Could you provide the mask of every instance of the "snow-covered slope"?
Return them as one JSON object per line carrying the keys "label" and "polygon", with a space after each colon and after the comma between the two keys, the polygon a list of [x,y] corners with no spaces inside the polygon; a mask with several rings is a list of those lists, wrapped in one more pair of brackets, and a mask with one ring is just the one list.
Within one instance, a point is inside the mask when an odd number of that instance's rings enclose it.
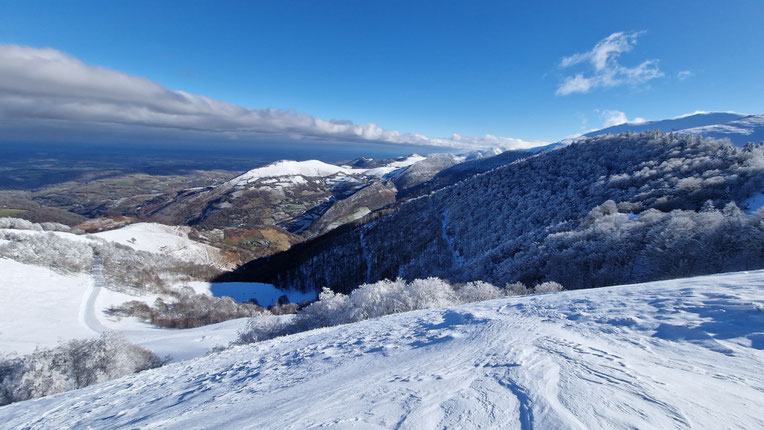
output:
{"label": "snow-covered slope", "polygon": [[426,157],[417,154],[413,154],[407,157],[387,163],[384,165],[379,167],[367,169],[364,171],[364,175],[378,177],[385,177],[394,172],[399,172],[412,165],[426,159]]}
{"label": "snow-covered slope", "polygon": [[758,271],[491,301],[445,309],[411,312],[329,329],[323,329],[240,347],[68,393],[0,407],[0,421],[8,428],[274,428],[521,428],[764,428],[764,375],[764,271]]}
{"label": "snow-covered slope", "polygon": [[647,121],[635,123],[625,123],[590,132],[584,136],[595,136],[605,134],[616,134],[628,131],[635,132],[640,132],[650,130],[660,130],[664,132],[670,132],[725,123],[729,121],[739,120],[747,115],[728,112],[712,112],[710,113],[699,113],[663,120]]}
{"label": "snow-covered slope", "polygon": [[[292,177],[328,177],[341,173],[346,175],[355,173],[355,169],[342,167],[322,162],[318,160],[295,161],[289,160],[282,160],[259,168],[253,169],[229,181],[229,184],[240,186],[265,178]],[[361,173],[362,171],[356,172]]]}
{"label": "snow-covered slope", "polygon": [[231,263],[220,249],[201,243],[189,238],[189,233],[193,230],[186,226],[170,226],[154,223],[136,223],[117,229],[94,234],[94,236],[125,245],[137,250],[150,252],[173,257],[179,260],[199,264],[207,264],[224,268],[230,268]]}
{"label": "snow-covered slope", "polygon": [[742,146],[749,142],[759,142],[764,140],[764,115],[749,115],[727,112],[710,112],[693,114],[665,120],[621,124],[590,132],[583,136],[589,137],[607,134],[616,134],[628,131],[639,132],[650,130],[659,130],[663,132],[676,132],[694,134],[699,134],[705,137],[720,138],[728,138],[735,145]]}
{"label": "snow-covered slope", "polygon": [[[0,258],[0,272],[3,278],[0,284],[0,294],[3,298],[0,302],[0,354],[6,353],[23,355],[31,352],[37,347],[55,347],[59,342],[96,336],[105,330],[119,331],[130,341],[153,351],[162,357],[170,356],[174,361],[202,356],[215,346],[227,344],[235,339],[238,331],[246,325],[246,319],[233,320],[194,329],[181,330],[156,328],[135,318],[118,318],[109,316],[105,311],[110,308],[135,299],[150,304],[159,296],[151,294],[134,296],[94,286],[94,278],[86,274],[64,274],[42,267]],[[196,283],[205,288],[208,294],[227,295],[218,284]],[[273,286],[266,286],[263,298],[264,302],[275,294]],[[245,290],[245,286],[240,284],[239,289]]]}
{"label": "snow-covered slope", "polygon": [[0,297],[0,353],[17,353],[24,354],[32,352],[36,346],[53,346],[60,340],[67,340],[95,335],[84,323],[85,302],[92,283],[91,277],[83,274],[73,275],[64,275],[42,267],[23,264],[0,257]]}
{"label": "snow-covered slope", "polygon": [[317,160],[307,160],[303,161],[283,160],[275,162],[259,168],[253,169],[231,180],[228,184],[240,187],[245,185],[254,183],[266,178],[273,178],[268,183],[290,182],[298,184],[304,183],[306,178],[326,178],[337,176],[337,179],[342,179],[348,176],[354,176],[359,177],[364,176],[381,178],[396,170],[410,166],[427,158],[416,154],[415,154],[407,157],[391,161],[381,166],[368,169],[334,165]]}
{"label": "snow-covered slope", "polygon": [[739,146],[749,142],[754,142],[756,143],[764,141],[764,115],[751,115],[739,119],[720,124],[715,124],[690,128],[684,131],[693,134],[700,134],[703,136],[717,138],[727,138],[735,144]]}

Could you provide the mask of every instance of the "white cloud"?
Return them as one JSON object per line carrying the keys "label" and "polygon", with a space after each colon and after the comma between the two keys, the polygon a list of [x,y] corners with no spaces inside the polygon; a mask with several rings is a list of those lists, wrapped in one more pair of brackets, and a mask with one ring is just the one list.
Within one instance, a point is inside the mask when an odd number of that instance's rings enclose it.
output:
{"label": "white cloud", "polygon": [[600,41],[589,51],[572,55],[561,60],[560,67],[567,68],[586,63],[592,69],[592,73],[588,75],[581,72],[565,77],[555,93],[559,95],[567,95],[575,93],[586,93],[597,87],[614,87],[624,85],[639,85],[663,75],[658,66],[658,60],[647,60],[634,67],[627,67],[620,64],[618,60],[621,54],[631,51],[641,33],[637,32],[632,33],[616,32]]}
{"label": "white cloud", "polygon": [[681,81],[683,81],[693,76],[695,74],[691,71],[689,70],[685,70],[677,73],[677,78]]}
{"label": "white cloud", "polygon": [[603,110],[599,112],[601,117],[603,121],[602,127],[605,128],[626,123],[637,124],[645,122],[645,119],[638,117],[631,120],[628,119],[627,115],[623,112],[615,110]]}
{"label": "white cloud", "polygon": [[527,147],[537,144],[517,139],[491,136],[448,138],[431,138],[423,135],[384,129],[373,123],[359,124],[342,120],[326,120],[290,110],[248,108],[198,95],[168,89],[153,81],[106,68],[85,64],[78,59],[54,49],[0,44],[0,138],[13,135],[66,133],[73,136],[94,136],[107,137],[111,134],[137,133],[153,136],[191,138],[220,138],[257,141],[262,139],[344,141],[443,146],[461,148],[493,145],[494,140],[504,143],[506,147]]}
{"label": "white cloud", "polygon": [[549,142],[538,140],[530,141],[514,138],[498,136],[488,134],[481,136],[462,136],[458,134],[453,134],[448,141],[463,144],[470,147],[498,147],[506,149],[526,149],[539,146],[548,145]]}

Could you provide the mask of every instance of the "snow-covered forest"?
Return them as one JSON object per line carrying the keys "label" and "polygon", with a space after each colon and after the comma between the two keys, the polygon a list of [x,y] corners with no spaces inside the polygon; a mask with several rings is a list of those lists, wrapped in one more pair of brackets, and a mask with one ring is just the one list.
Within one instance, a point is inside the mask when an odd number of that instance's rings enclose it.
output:
{"label": "snow-covered forest", "polygon": [[396,210],[372,214],[365,223],[347,226],[314,241],[297,245],[287,252],[251,262],[228,278],[273,282],[277,285],[318,289],[326,286],[344,293],[365,282],[396,278],[411,279],[436,276],[456,282],[481,280],[499,285],[519,281],[530,284],[551,281],[576,289],[735,270],[754,269],[764,267],[764,212],[756,207],[755,199],[764,187],[764,145],[736,147],[726,142],[686,135],[644,132],[586,138],[563,148],[542,153],[481,174],[425,196],[400,204]]}

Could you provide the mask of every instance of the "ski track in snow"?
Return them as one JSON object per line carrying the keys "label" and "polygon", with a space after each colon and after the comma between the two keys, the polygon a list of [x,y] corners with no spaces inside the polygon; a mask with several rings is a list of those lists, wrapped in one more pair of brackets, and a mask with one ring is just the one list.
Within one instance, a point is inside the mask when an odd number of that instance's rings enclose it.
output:
{"label": "ski track in snow", "polygon": [[103,273],[103,266],[100,257],[94,255],[93,260],[93,264],[91,272],[93,278],[93,282],[86,295],[83,299],[83,304],[80,313],[82,324],[94,332],[99,334],[109,330],[99,320],[96,313],[96,300],[101,292],[106,286],[106,282]]}
{"label": "ski track in snow", "polygon": [[442,309],[410,312],[337,327],[316,330],[241,347],[75,391],[0,408],[0,420],[8,428],[146,428],[150,429],[245,428],[502,428],[535,429],[568,428],[764,428],[764,384],[764,311],[764,270],[670,281],[496,300]]}

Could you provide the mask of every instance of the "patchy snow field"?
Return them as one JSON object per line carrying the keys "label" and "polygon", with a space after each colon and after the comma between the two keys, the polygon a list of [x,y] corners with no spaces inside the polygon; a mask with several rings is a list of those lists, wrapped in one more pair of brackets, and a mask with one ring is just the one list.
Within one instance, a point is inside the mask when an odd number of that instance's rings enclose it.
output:
{"label": "patchy snow field", "polygon": [[308,428],[325,426],[336,428],[583,428],[764,428],[764,293],[764,270],[626,286],[503,299],[443,309],[418,311],[298,334],[251,345],[247,345],[67,393],[0,407],[0,420],[6,428],[46,429],[51,428]]}

